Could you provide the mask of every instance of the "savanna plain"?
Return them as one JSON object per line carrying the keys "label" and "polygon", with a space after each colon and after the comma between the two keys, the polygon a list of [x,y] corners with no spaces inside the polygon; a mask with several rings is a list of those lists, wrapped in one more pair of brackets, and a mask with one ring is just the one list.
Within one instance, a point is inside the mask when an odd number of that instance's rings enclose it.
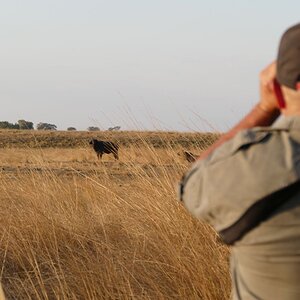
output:
{"label": "savanna plain", "polygon": [[[181,156],[183,149],[199,154],[217,138],[217,134],[204,133],[149,132],[47,132],[2,130],[0,134],[0,253],[1,281],[7,299],[206,299],[219,300],[228,299],[230,295],[230,282],[228,262],[229,249],[220,243],[216,234],[209,226],[191,217],[177,200],[177,183],[190,164]],[[112,155],[104,155],[102,161],[98,160],[94,151],[87,142],[92,138],[117,142],[120,146],[118,162]]]}

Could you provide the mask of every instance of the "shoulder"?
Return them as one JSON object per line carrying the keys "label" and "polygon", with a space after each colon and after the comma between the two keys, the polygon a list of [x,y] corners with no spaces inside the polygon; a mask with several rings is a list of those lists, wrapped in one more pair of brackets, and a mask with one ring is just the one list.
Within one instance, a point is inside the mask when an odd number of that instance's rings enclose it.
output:
{"label": "shoulder", "polygon": [[250,129],[243,130],[238,133],[230,140],[226,142],[214,151],[207,159],[207,163],[213,163],[217,161],[226,159],[231,156],[236,156],[239,152],[250,151],[254,150],[258,151],[261,147],[254,147],[259,145],[263,145],[263,148],[267,148],[270,143],[272,138],[276,137],[276,142],[280,143],[281,136],[284,129],[280,129],[271,127],[258,127]]}
{"label": "shoulder", "polygon": [[290,137],[289,131],[283,128],[264,127],[241,131],[231,140],[225,143],[214,151],[210,156],[203,160],[197,161],[185,175],[181,184],[181,199],[188,210],[194,215],[207,221],[218,229],[222,229],[229,225],[234,221],[254,203],[260,199],[298,180],[300,175],[300,155],[295,155],[296,151],[300,152],[300,146],[299,142],[295,144]]}

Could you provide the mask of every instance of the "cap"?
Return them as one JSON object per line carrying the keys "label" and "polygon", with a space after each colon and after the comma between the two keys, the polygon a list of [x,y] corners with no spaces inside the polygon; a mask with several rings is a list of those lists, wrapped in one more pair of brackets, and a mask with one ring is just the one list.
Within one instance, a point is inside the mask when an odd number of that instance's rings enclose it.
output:
{"label": "cap", "polygon": [[[297,90],[297,83],[300,82],[300,23],[296,25],[289,28],[283,35],[281,39],[278,52],[277,63],[277,80],[280,84],[288,87],[292,89]],[[299,84],[298,87],[299,90]]]}

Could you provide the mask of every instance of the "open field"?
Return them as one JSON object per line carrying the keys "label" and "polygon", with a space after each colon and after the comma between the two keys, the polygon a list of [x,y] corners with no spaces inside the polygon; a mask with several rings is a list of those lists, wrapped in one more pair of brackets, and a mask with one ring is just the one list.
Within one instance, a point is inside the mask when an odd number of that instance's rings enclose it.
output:
{"label": "open field", "polygon": [[[0,202],[1,242],[0,247],[1,281],[8,299],[207,299],[216,300],[229,298],[230,284],[228,265],[228,248],[219,243],[216,235],[211,228],[192,218],[176,200],[176,184],[189,165],[178,153],[184,148],[198,154],[218,136],[211,134],[142,133],[137,132],[99,133],[66,132],[44,133],[0,131]],[[102,162],[97,161],[95,153],[86,143],[92,137],[114,140],[120,144],[120,161],[114,161],[112,155],[104,155]]]}
{"label": "open field", "polygon": [[144,145],[149,145],[156,148],[179,147],[195,147],[201,149],[206,147],[216,140],[219,134],[213,133],[187,133],[155,131],[153,132],[127,131],[111,132],[113,131],[98,131],[96,132],[80,131],[69,132],[65,131],[48,131],[26,130],[0,130],[0,148],[9,148],[13,147],[24,148],[49,148],[47,147],[63,148],[86,147],[89,140],[93,138],[115,141],[121,145],[127,147],[133,145],[139,146]]}

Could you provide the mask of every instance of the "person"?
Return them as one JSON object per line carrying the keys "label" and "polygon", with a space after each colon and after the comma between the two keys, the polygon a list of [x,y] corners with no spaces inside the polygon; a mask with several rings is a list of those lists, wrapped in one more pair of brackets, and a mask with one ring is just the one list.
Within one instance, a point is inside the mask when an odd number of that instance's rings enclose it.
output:
{"label": "person", "polygon": [[268,65],[260,74],[260,100],[242,120],[202,154],[183,177],[180,186],[180,199],[192,215],[211,224],[226,244],[232,245],[230,260],[232,283],[232,299],[241,299],[296,300],[300,299],[300,23],[288,29],[281,38],[278,51],[277,60]]}

